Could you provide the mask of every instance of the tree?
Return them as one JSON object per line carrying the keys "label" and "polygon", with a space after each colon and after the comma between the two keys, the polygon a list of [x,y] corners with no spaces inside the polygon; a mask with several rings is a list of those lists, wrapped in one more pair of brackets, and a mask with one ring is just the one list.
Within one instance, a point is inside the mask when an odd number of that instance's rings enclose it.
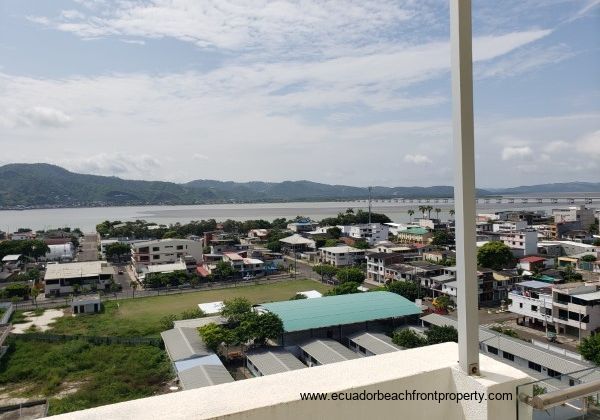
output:
{"label": "tree", "polygon": [[514,263],[514,257],[509,247],[501,242],[492,241],[485,244],[477,251],[477,261],[479,266],[494,269],[496,270],[509,267]]}
{"label": "tree", "polygon": [[454,342],[458,342],[458,331],[452,326],[444,325],[446,326],[438,326],[432,325],[425,333],[427,337],[427,344],[429,345],[436,344],[453,341]]}
{"label": "tree", "polygon": [[342,231],[339,227],[335,226],[328,229],[327,230],[327,234],[330,238],[334,239],[338,239],[341,237]]}
{"label": "tree", "polygon": [[587,254],[589,255],[584,255],[580,260],[580,261],[585,262],[592,262],[596,261],[597,257],[591,254]]}
{"label": "tree", "polygon": [[228,262],[222,261],[218,261],[216,265],[215,269],[212,270],[212,274],[213,274],[218,277],[223,278],[227,278],[233,276],[235,272],[234,268]]}
{"label": "tree", "polygon": [[455,213],[455,210],[454,209],[450,209],[449,212],[450,216],[453,217],[454,217]]}
{"label": "tree", "polygon": [[237,297],[223,301],[223,306],[221,310],[221,315],[226,318],[230,324],[237,323],[241,322],[244,318],[250,314],[252,310],[252,306],[251,302],[247,299],[243,297]]}
{"label": "tree", "polygon": [[174,321],[178,319],[177,318],[174,314],[170,314],[162,317],[159,322],[163,330],[168,330],[174,328]]}
{"label": "tree", "polygon": [[334,247],[338,245],[338,240],[336,239],[326,239],[324,245],[324,247]]}
{"label": "tree", "polygon": [[345,282],[335,287],[326,293],[327,296],[342,295],[348,294],[361,293],[361,291],[357,289],[360,285],[360,283],[352,282]]}
{"label": "tree", "polygon": [[600,239],[595,239],[593,243],[594,246],[600,246]]}
{"label": "tree", "polygon": [[578,347],[579,351],[584,358],[596,364],[596,365],[600,365],[600,334],[595,334],[588,337],[584,337],[581,341],[581,343]]}
{"label": "tree", "polygon": [[433,209],[434,208],[430,205],[428,205],[427,204],[426,209],[428,213],[428,218],[431,219],[431,212]]}
{"label": "tree", "polygon": [[437,311],[443,311],[443,312],[447,311],[447,310],[451,303],[451,301],[449,297],[445,295],[443,295],[435,298],[432,303],[434,307]]}
{"label": "tree", "polygon": [[336,267],[326,264],[320,264],[322,265],[317,265],[312,268],[314,272],[320,275],[323,281],[326,277],[329,281],[330,280],[337,274],[338,270]]}
{"label": "tree", "polygon": [[454,235],[450,232],[444,229],[438,229],[433,232],[432,245],[441,246],[453,244],[455,240]]}
{"label": "tree", "polygon": [[365,278],[365,273],[361,269],[353,267],[347,267],[338,270],[336,276],[340,283],[344,283],[349,282],[359,283],[359,284],[363,282]]}
{"label": "tree", "polygon": [[297,293],[288,300],[302,300],[307,299],[307,296],[301,293]]}
{"label": "tree", "polygon": [[424,220],[425,216],[425,212],[427,211],[427,207],[424,205],[420,205],[418,208],[419,210],[422,214],[422,217]]}
{"label": "tree", "polygon": [[404,281],[394,281],[387,284],[386,289],[390,292],[395,293],[400,295],[411,301],[415,301],[419,296],[419,292],[418,287],[414,282]]}
{"label": "tree", "polygon": [[415,212],[413,209],[409,209],[407,212],[410,218],[410,223],[412,223],[412,218]]}
{"label": "tree", "polygon": [[358,249],[368,249],[370,246],[366,240],[362,239],[360,240],[359,240],[354,243],[354,247]]}
{"label": "tree", "polygon": [[36,305],[37,307],[37,297],[39,296],[40,292],[40,291],[38,288],[34,287],[32,287],[29,293],[31,298]]}
{"label": "tree", "polygon": [[106,246],[105,250],[105,254],[107,259],[116,260],[121,263],[122,258],[130,254],[130,247],[128,244],[120,242],[116,242]]}
{"label": "tree", "polygon": [[268,313],[258,314],[254,317],[252,331],[251,335],[255,343],[261,344],[265,343],[267,339],[276,340],[284,333],[283,323],[279,316],[273,313],[267,312]]}
{"label": "tree", "polygon": [[203,340],[207,347],[216,352],[221,344],[229,345],[234,343],[236,340],[236,338],[232,331],[224,326],[213,323],[208,324],[203,326],[198,329],[199,334]]}
{"label": "tree", "polygon": [[439,208],[435,208],[434,210],[436,214],[436,218],[439,219],[439,215],[441,211],[441,209]]}
{"label": "tree", "polygon": [[412,348],[421,347],[427,344],[426,339],[422,337],[418,334],[412,330],[407,328],[405,329],[397,330],[394,334],[392,339],[393,343],[404,348]]}

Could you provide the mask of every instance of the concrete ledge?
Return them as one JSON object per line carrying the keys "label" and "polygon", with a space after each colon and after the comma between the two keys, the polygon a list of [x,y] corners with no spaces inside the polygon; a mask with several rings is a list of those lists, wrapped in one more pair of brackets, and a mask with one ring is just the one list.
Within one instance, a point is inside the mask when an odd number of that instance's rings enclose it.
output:
{"label": "concrete ledge", "polygon": [[[468,377],[457,370],[458,347],[456,343],[446,343],[437,345],[391,353],[230,383],[137,400],[56,416],[57,419],[181,419],[185,418],[204,419],[220,418],[237,419],[305,419],[309,418],[382,419],[403,417],[413,419],[516,419],[516,386],[531,379],[526,374],[491,358],[481,357],[482,376],[477,378]],[[316,392],[361,392],[404,393],[404,390],[422,392],[489,392],[510,392],[514,395],[512,401],[503,401],[495,403],[416,401],[302,401],[299,393]]]}

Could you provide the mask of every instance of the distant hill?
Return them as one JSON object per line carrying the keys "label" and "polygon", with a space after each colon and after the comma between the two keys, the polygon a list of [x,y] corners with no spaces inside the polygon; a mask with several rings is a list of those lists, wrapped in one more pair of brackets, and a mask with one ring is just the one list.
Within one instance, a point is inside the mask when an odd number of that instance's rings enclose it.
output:
{"label": "distant hill", "polygon": [[[298,181],[270,182],[251,181],[242,183],[238,182],[209,180],[197,180],[182,184],[157,181],[125,180],[121,178],[73,173],[58,166],[47,164],[10,164],[0,167],[0,208],[59,207],[176,204],[192,204],[232,202],[307,201],[357,199],[368,198],[367,188],[341,185],[331,185],[302,180]],[[414,187],[383,187],[377,186],[372,189],[373,198],[416,197],[451,197],[454,189],[450,186]],[[600,183],[566,183],[512,188],[501,190],[478,190],[478,196],[502,194],[512,194],[538,192],[563,192],[600,191]]]}

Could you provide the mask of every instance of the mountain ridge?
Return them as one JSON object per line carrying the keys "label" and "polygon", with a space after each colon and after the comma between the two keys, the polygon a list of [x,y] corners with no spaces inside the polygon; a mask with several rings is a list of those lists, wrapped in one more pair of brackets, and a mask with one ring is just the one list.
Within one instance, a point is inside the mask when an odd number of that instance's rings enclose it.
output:
{"label": "mountain ridge", "polygon": [[[304,180],[275,182],[252,181],[244,182],[209,180],[195,180],[184,183],[162,181],[128,180],[117,177],[75,173],[58,166],[44,163],[25,164],[19,163],[0,166],[0,208],[67,207],[135,205],[153,205],[200,204],[232,202],[275,202],[366,199],[368,195],[368,188],[343,185],[334,185]],[[600,183],[580,182],[570,182],[506,188],[502,189],[478,189],[477,193],[480,197],[504,194],[563,192],[600,192]],[[373,186],[372,193],[373,198],[440,198],[453,196],[453,186],[438,185],[427,187],[393,187]]]}

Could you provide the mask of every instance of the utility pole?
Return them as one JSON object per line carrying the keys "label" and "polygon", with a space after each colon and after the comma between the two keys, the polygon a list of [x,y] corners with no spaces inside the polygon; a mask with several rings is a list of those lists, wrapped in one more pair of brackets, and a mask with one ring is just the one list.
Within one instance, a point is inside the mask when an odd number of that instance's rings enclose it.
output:
{"label": "utility pole", "polygon": [[368,188],[369,193],[368,210],[368,224],[371,225],[371,220],[372,202],[372,188],[370,185]]}

